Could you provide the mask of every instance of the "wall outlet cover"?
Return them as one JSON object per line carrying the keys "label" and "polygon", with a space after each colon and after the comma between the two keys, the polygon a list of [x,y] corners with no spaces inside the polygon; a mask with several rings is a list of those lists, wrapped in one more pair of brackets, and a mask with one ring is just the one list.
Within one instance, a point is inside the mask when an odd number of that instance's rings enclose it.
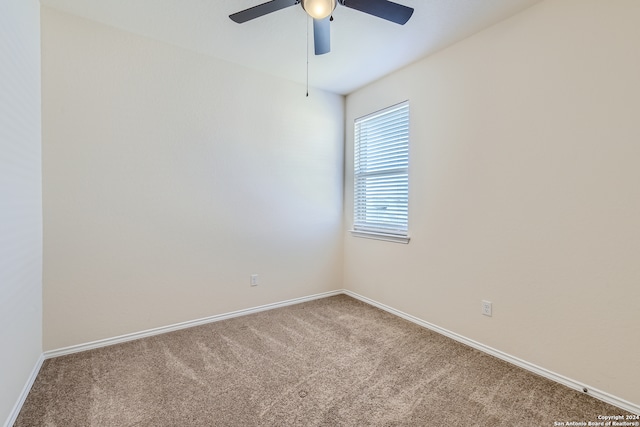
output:
{"label": "wall outlet cover", "polygon": [[482,313],[483,315],[491,317],[492,315],[492,303],[489,301],[482,300]]}

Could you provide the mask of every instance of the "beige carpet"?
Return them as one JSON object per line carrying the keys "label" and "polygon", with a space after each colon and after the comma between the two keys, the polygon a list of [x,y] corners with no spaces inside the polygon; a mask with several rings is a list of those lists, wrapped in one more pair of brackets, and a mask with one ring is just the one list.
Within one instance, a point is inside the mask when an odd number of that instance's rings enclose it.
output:
{"label": "beige carpet", "polygon": [[621,410],[547,380],[344,295],[328,298],[45,361],[15,425],[56,427],[95,426],[553,426],[554,422],[597,421],[597,415],[625,414]]}

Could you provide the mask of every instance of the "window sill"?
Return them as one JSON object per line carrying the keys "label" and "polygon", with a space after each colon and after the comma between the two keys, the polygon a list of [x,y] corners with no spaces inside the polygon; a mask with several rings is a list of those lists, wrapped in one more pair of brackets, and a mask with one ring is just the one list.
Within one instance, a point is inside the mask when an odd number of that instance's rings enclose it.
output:
{"label": "window sill", "polygon": [[374,232],[365,231],[357,230],[349,230],[351,234],[355,237],[372,239],[385,241],[397,243],[408,244],[410,239],[410,236],[401,236],[397,235]]}

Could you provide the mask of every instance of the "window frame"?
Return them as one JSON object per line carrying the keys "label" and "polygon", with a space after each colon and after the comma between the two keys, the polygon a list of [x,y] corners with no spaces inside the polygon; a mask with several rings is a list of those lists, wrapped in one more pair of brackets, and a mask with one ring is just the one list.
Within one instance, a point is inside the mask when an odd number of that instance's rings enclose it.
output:
{"label": "window frame", "polygon": [[[350,231],[353,236],[407,244],[410,240],[409,233],[409,159],[410,137],[410,116],[409,99],[363,116],[354,119],[353,174],[353,225]],[[382,183],[387,191],[398,191],[391,193],[390,202],[398,210],[389,217],[388,222],[379,215],[372,214],[376,222],[367,220],[367,211],[370,204],[366,202],[367,184],[367,178],[372,179],[371,187],[376,179],[386,179],[400,182],[404,181],[407,184],[397,184]],[[377,140],[369,141],[370,145],[375,146],[378,151],[382,145],[384,151],[391,151],[391,153],[366,157],[363,163],[360,157],[363,150],[362,144],[368,144],[362,137],[361,128],[368,123],[379,127],[374,129],[381,130],[385,118],[393,119],[393,133],[399,134],[391,141],[381,142]],[[378,161],[386,161],[391,163],[388,169],[372,166],[362,171],[362,164],[374,163]],[[391,160],[399,155],[400,160]],[[389,205],[380,208],[388,209]],[[380,205],[380,199],[375,203]]]}

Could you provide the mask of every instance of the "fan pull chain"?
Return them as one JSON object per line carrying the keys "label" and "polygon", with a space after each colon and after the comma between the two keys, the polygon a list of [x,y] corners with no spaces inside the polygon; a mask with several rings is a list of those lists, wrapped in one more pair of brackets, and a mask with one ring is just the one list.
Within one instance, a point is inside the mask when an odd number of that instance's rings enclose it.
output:
{"label": "fan pull chain", "polygon": [[307,16],[306,35],[307,33],[306,40],[306,91],[306,97],[310,96],[309,95],[309,19]]}

